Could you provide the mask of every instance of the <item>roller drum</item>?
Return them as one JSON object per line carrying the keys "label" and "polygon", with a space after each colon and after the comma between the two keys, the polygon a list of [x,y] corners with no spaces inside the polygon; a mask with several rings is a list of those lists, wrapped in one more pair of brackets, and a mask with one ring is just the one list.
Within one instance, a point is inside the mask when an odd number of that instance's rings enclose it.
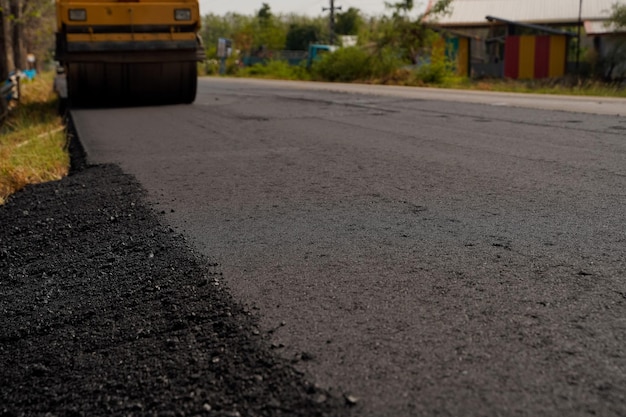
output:
{"label": "roller drum", "polygon": [[124,63],[94,62],[85,63],[81,62],[68,64],[67,72],[69,95],[74,106],[103,106],[168,104],[191,103],[195,100],[197,85],[197,64],[193,62]]}

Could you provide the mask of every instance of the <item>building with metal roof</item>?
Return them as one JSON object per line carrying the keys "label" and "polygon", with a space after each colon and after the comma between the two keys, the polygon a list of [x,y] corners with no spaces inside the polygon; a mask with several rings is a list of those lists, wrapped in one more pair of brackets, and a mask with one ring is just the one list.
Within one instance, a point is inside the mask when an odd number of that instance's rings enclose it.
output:
{"label": "building with metal roof", "polygon": [[[626,0],[453,0],[448,14],[429,17],[428,21],[431,26],[452,36],[468,38],[469,73],[474,76],[498,76],[528,78],[557,77],[572,71],[578,72],[584,67],[590,70],[606,59],[619,59],[624,54],[619,50],[626,48],[625,29],[609,24],[614,5],[626,5]],[[619,63],[613,66],[626,75],[626,63]],[[430,0],[429,9],[437,0]],[[559,58],[555,60],[557,50]]]}
{"label": "building with metal roof", "polygon": [[[463,27],[486,26],[485,16],[489,15],[522,23],[545,25],[575,25],[580,21],[606,21],[611,14],[613,4],[626,4],[626,0],[575,0],[453,0],[449,14],[437,17],[431,21],[441,27]],[[430,0],[430,8],[437,0]]]}

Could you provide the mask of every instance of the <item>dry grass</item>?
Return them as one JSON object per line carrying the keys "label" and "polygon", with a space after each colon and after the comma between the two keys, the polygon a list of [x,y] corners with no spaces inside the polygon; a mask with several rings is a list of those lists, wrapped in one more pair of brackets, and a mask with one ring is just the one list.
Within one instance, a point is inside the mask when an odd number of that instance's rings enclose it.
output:
{"label": "dry grass", "polygon": [[626,97],[626,90],[623,84],[617,82],[613,83],[606,82],[590,79],[581,79],[574,76],[568,76],[556,79],[524,80],[490,79],[470,81],[466,79],[460,79],[444,86],[447,87],[476,90],[521,93],[548,94],[586,96],[615,97],[622,98]]}
{"label": "dry grass", "polygon": [[0,130],[0,204],[3,204],[10,195],[27,185],[57,180],[67,175],[69,168],[69,155],[65,147],[66,138],[61,117],[58,116],[56,98],[52,90],[53,74],[42,74],[33,81],[23,83],[21,103],[10,114],[5,124]]}

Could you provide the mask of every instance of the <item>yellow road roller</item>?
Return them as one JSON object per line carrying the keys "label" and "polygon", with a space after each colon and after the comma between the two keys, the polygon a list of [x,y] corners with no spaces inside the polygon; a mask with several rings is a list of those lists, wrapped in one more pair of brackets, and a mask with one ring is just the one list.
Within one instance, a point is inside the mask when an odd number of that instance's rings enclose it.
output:
{"label": "yellow road roller", "polygon": [[71,105],[117,105],[190,103],[195,100],[197,84],[197,62],[204,59],[204,52],[199,35],[200,19],[198,0],[56,0],[57,24],[55,59],[59,62],[65,73],[68,99]]}

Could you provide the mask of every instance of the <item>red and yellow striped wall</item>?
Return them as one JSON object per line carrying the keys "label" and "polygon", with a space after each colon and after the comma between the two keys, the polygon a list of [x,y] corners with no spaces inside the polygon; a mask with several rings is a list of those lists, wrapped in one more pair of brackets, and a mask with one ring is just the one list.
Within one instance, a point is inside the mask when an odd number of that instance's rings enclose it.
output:
{"label": "red and yellow striped wall", "polygon": [[567,41],[565,36],[558,35],[548,36],[507,36],[505,46],[505,52],[504,73],[505,77],[515,79],[533,79],[559,77],[565,74],[566,61]]}

